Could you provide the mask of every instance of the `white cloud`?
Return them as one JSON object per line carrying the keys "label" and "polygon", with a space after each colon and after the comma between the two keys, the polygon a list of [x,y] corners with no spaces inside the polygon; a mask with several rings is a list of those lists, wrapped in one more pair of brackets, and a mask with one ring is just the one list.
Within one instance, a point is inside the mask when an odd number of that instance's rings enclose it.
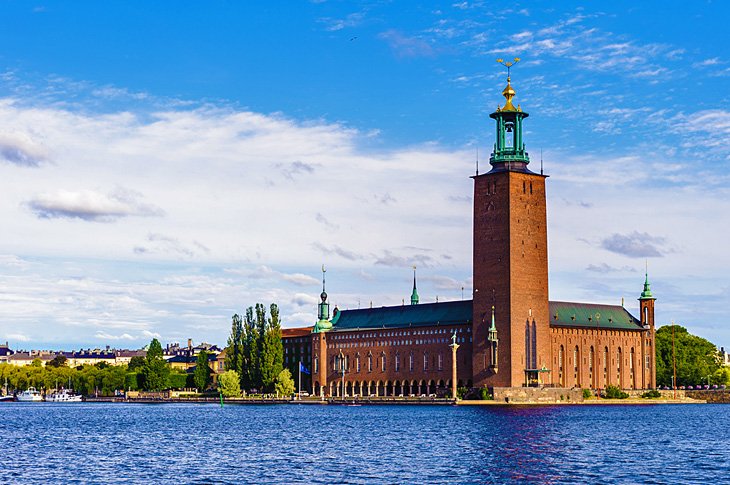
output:
{"label": "white cloud", "polygon": [[139,194],[119,187],[114,192],[107,194],[92,190],[82,190],[76,191],[60,190],[50,193],[42,193],[34,196],[26,202],[26,206],[38,217],[44,219],[64,218],[69,219],[78,219],[95,222],[111,222],[127,216],[160,216],[164,214],[162,210],[151,205],[141,203]]}

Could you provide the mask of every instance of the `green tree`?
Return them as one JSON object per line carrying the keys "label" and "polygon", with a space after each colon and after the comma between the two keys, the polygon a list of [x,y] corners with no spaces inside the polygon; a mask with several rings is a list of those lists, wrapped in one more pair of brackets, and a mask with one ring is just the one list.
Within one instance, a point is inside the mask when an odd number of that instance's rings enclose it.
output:
{"label": "green tree", "polygon": [[168,385],[168,378],[170,371],[168,363],[164,360],[162,348],[160,342],[154,337],[149,346],[141,374],[142,375],[143,389],[149,391],[160,391],[166,389]]}
{"label": "green tree", "polygon": [[57,354],[54,358],[47,363],[47,366],[58,368],[59,367],[66,366],[67,364],[67,359],[65,355],[61,354]]}
{"label": "green tree", "polygon": [[708,377],[711,379],[719,368],[719,364],[716,346],[706,339],[690,334],[685,327],[677,325],[661,326],[656,333],[656,359],[657,385],[671,386],[673,373],[672,328],[674,326],[674,355],[676,355],[677,386],[697,385],[707,383]]}
{"label": "green tree", "polygon": [[204,349],[198,354],[194,376],[194,381],[199,391],[204,391],[211,384],[211,370],[208,361],[208,354]]}
{"label": "green tree", "polygon": [[243,321],[240,315],[234,313],[232,320],[231,333],[228,339],[227,343],[225,361],[225,369],[234,371],[240,376],[242,375],[244,358],[245,334],[244,332]]}
{"label": "green tree", "polygon": [[236,371],[228,370],[219,376],[218,382],[219,388],[224,397],[239,397],[241,394],[240,381],[240,377]]}
{"label": "green tree", "polygon": [[280,396],[291,396],[295,391],[295,384],[291,375],[290,369],[283,369],[278,375],[275,382],[274,387],[275,392]]}
{"label": "green tree", "polygon": [[141,370],[145,363],[145,357],[139,356],[133,356],[130,360],[127,370],[131,372]]}
{"label": "green tree", "polygon": [[41,359],[39,358],[34,358],[30,365],[33,367],[42,367],[43,365],[43,363]]}
{"label": "green tree", "polygon": [[254,317],[254,312],[253,307],[248,307],[244,317],[244,344],[241,380],[241,388],[249,390],[255,388],[260,388],[259,345],[259,333],[257,329],[257,321]]}
{"label": "green tree", "polygon": [[271,392],[283,368],[283,347],[281,339],[281,328],[279,318],[279,311],[276,304],[271,304],[270,309],[270,317],[267,319],[265,315],[265,308],[260,303],[257,307],[257,321],[259,318],[259,306],[264,325],[258,324],[261,339],[260,350],[261,383],[264,390]]}

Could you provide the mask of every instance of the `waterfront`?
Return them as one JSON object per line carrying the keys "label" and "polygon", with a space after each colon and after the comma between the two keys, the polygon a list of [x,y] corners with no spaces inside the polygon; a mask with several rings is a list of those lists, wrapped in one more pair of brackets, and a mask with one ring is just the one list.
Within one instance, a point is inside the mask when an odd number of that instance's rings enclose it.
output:
{"label": "waterfront", "polygon": [[1,481],[18,482],[43,481],[89,483],[115,482],[244,483],[373,483],[493,483],[516,482],[553,483],[722,483],[730,474],[730,427],[724,419],[730,405],[583,406],[509,407],[397,406],[234,406],[169,404],[157,405],[84,403],[67,405],[10,403],[0,406],[0,427],[6,448],[0,459]]}

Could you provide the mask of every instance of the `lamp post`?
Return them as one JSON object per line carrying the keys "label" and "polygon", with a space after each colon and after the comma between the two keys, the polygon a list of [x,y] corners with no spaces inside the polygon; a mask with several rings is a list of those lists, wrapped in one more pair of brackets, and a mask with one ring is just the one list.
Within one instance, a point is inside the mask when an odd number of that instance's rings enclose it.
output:
{"label": "lamp post", "polygon": [[457,351],[460,346],[456,343],[457,339],[456,332],[454,329],[451,340],[452,342],[450,346],[452,350],[452,399],[457,400]]}

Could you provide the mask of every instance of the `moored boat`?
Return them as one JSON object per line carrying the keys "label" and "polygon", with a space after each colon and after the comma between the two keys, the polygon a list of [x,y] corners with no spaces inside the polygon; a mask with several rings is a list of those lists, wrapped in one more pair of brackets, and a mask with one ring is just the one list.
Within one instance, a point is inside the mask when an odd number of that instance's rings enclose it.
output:
{"label": "moored boat", "polygon": [[46,402],[60,402],[64,403],[77,402],[82,402],[82,396],[73,393],[73,392],[66,389],[62,389],[59,391],[55,391],[49,395],[46,396]]}
{"label": "moored boat", "polygon": [[37,402],[42,401],[42,397],[41,392],[37,391],[35,387],[31,387],[17,395],[17,400],[21,402]]}

